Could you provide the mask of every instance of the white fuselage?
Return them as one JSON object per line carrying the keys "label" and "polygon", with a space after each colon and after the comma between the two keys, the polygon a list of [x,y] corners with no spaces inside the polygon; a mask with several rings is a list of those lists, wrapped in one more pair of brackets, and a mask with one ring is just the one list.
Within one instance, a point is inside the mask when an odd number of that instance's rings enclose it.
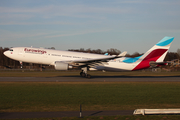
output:
{"label": "white fuselage", "polygon": [[[67,51],[63,51],[47,49],[36,48],[24,47],[18,47],[16,48],[12,48],[11,51],[6,51],[4,54],[10,58],[14,59],[15,60],[23,62],[40,64],[55,65],[55,63],[56,61],[67,62],[78,60],[87,60],[100,58],[98,59],[108,58],[109,56],[96,54],[77,52]],[[119,71],[126,70],[124,71],[131,70],[139,63],[133,63],[129,64],[122,62],[125,58],[126,57],[121,57],[123,58],[114,59],[109,61],[107,64],[94,66],[93,69],[96,70],[106,70]]]}

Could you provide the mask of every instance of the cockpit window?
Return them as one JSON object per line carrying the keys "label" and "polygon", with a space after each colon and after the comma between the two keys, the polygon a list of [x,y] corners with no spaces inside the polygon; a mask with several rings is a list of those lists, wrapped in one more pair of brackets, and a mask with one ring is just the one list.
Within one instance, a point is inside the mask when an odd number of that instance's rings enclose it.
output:
{"label": "cockpit window", "polygon": [[13,49],[8,50],[11,51],[13,51]]}

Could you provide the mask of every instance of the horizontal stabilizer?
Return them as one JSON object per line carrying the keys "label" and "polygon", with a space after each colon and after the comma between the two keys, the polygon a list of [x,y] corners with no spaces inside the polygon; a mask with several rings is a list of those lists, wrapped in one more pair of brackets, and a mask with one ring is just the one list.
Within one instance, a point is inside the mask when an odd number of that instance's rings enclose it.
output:
{"label": "horizontal stabilizer", "polygon": [[118,55],[118,57],[124,57],[127,53],[127,51],[124,51],[124,52]]}

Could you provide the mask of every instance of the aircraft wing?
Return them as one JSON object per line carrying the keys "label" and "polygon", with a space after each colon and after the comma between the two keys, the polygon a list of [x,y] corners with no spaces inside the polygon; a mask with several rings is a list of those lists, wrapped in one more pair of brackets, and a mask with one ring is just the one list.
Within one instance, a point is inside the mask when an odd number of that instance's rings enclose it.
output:
{"label": "aircraft wing", "polygon": [[71,61],[67,61],[65,62],[73,66],[78,66],[85,67],[86,66],[93,67],[98,65],[102,65],[107,64],[105,65],[109,64],[107,63],[110,59],[111,60],[118,58],[123,57],[125,56],[127,52],[126,51],[118,55],[114,56],[108,56],[104,58],[90,59],[76,60]]}

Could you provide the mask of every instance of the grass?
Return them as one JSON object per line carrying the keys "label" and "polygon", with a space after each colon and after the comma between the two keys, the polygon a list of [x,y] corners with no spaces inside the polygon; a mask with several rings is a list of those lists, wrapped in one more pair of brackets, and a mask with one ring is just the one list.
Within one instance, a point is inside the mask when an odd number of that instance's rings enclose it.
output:
{"label": "grass", "polygon": [[[0,112],[25,112],[48,111],[79,111],[79,105],[82,104],[82,111],[99,110],[133,110],[139,108],[180,108],[180,83],[176,82],[170,83],[172,82],[98,82],[94,83],[88,82],[74,82],[70,83],[66,82],[59,83],[61,82],[0,82]],[[41,72],[35,71],[0,71],[0,77],[46,77],[69,76],[79,76],[79,71],[45,71]],[[84,117],[80,119],[85,120],[103,120],[115,119],[122,120],[120,119],[133,120],[165,120],[169,119],[174,120],[179,120],[180,116],[178,115],[153,115],[151,116],[110,116],[88,117]],[[141,72],[137,71],[133,72],[110,72],[90,71],[89,73],[93,76],[180,76],[180,72]],[[74,117],[69,118],[65,117],[63,118],[35,118],[38,120],[75,120],[80,118]],[[33,120],[31,119],[19,119],[22,120]]]}
{"label": "grass", "polygon": [[164,82],[165,83],[154,82],[148,83],[150,82],[125,82],[121,83],[121,82],[112,83],[104,82],[90,83],[85,82],[61,83],[54,82],[50,83],[32,82],[1,82],[0,87],[0,97],[1,95],[0,104],[0,112],[24,112],[47,111],[79,111],[79,105],[82,104],[82,108],[84,111],[97,110],[133,110],[139,108],[180,108],[180,83],[176,83]]}

